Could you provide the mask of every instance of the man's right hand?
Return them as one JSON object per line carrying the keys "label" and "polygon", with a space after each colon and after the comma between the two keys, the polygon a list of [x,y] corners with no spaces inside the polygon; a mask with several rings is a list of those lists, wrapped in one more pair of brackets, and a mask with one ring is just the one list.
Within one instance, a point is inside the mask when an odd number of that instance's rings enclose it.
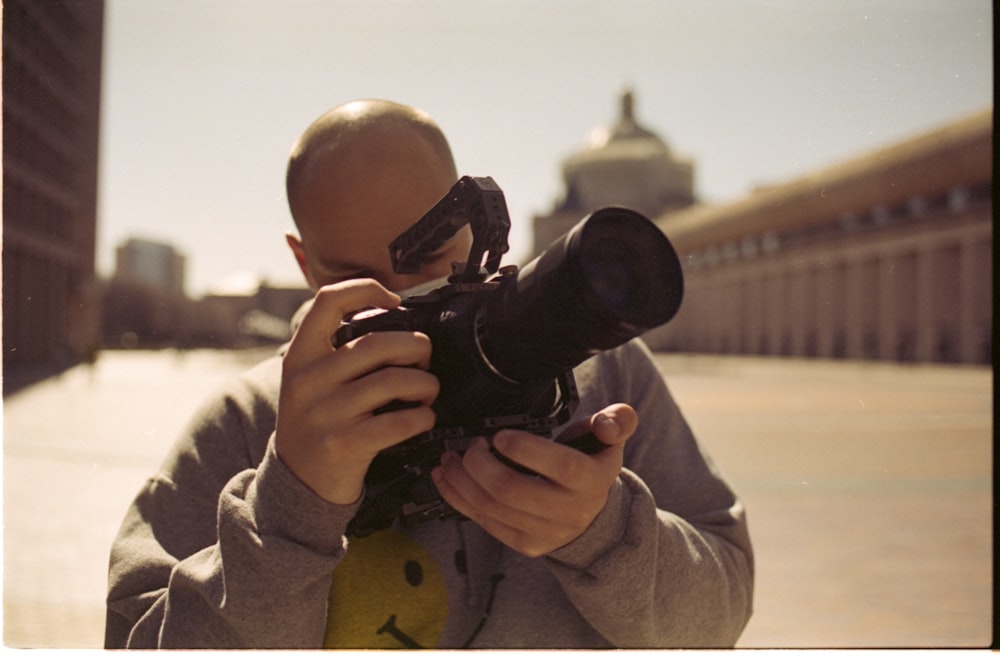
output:
{"label": "man's right hand", "polygon": [[[437,378],[427,371],[431,353],[430,339],[420,332],[373,332],[333,349],[331,338],[347,314],[367,307],[396,308],[401,299],[372,279],[359,279],[321,287],[292,340],[283,362],[275,442],[277,454],[296,476],[321,497],[335,504],[352,504],[361,496],[367,468],[379,451],[432,428],[436,418],[430,406],[440,389]],[[374,414],[375,410],[395,400],[417,403],[415,407]]]}

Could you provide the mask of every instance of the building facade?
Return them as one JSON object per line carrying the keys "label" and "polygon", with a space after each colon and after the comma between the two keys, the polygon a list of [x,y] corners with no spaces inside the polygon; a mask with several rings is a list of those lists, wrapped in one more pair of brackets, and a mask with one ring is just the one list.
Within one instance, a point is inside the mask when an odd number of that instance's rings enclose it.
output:
{"label": "building facade", "polygon": [[102,348],[230,348],[282,343],[290,339],[291,331],[289,322],[295,312],[313,293],[303,285],[280,285],[259,281],[238,291],[209,293],[197,299],[188,298],[184,286],[186,259],[173,245],[147,239],[131,238],[117,247],[114,276],[102,284]]}
{"label": "building facade", "polygon": [[991,108],[931,132],[791,182],[762,190],[729,204],[695,207],[656,218],[682,257],[685,271],[685,300],[675,320],[646,336],[653,349],[703,353],[724,353],[918,362],[988,363],[992,361],[992,166],[993,138]]}
{"label": "building facade", "polygon": [[95,271],[98,157],[104,0],[76,0],[72,2],[36,2],[29,0],[3,0],[3,354],[5,391],[18,373],[57,370],[92,356],[100,341],[99,290]]}
{"label": "building facade", "polygon": [[114,280],[150,285],[167,292],[184,294],[184,286],[186,259],[172,245],[147,239],[131,238],[116,248],[116,264]]}

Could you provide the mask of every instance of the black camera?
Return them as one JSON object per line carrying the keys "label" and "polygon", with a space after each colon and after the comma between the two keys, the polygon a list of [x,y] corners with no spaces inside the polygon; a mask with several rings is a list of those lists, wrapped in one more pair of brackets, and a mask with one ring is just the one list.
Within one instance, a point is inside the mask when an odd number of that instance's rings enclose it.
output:
{"label": "black camera", "polygon": [[[523,268],[499,267],[510,225],[503,194],[491,178],[462,177],[444,198],[388,248],[396,273],[416,273],[422,258],[436,250],[466,223],[472,226],[473,244],[467,263],[454,263],[452,276],[405,294],[399,309],[370,309],[354,315],[339,328],[332,342],[338,347],[369,332],[395,330],[421,331],[433,342],[430,369],[441,385],[433,407],[437,416],[435,429],[379,452],[368,470],[364,502],[347,530],[349,536],[363,536],[388,527],[399,517],[407,525],[458,515],[438,494],[429,475],[446,449],[463,453],[472,439],[512,427],[548,437],[569,420],[578,401],[572,369],[592,355],[617,346],[673,318],[683,297],[683,274],[676,252],[660,229],[644,216],[625,208],[609,207],[590,214]],[[593,435],[566,442],[589,454],[603,448]],[[408,407],[407,403],[391,403],[388,408]]]}

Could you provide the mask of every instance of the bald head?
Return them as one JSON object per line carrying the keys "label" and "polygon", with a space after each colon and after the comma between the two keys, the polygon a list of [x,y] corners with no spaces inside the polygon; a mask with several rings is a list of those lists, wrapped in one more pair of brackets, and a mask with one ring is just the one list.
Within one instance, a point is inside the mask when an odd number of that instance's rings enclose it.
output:
{"label": "bald head", "polygon": [[[423,167],[446,174],[450,184],[457,180],[457,173],[450,147],[442,131],[430,116],[417,108],[385,100],[358,100],[333,108],[311,124],[292,148],[286,172],[286,191],[293,218],[298,226],[300,221],[297,209],[311,187],[327,185],[326,178],[334,173],[349,177],[346,166],[363,166],[357,176],[366,176],[390,166],[393,160],[399,160],[401,165]],[[344,166],[337,169],[338,162]]]}
{"label": "bald head", "polygon": [[[458,177],[450,147],[441,130],[426,113],[409,106],[382,100],[360,100],[336,107],[314,121],[293,147],[286,172],[286,189],[290,210],[301,237],[288,239],[308,281],[314,287],[356,276],[374,276],[388,286],[402,285],[401,278],[391,273],[388,256],[388,244],[409,227],[447,193]],[[471,233],[461,233],[449,257],[464,261],[471,239]],[[434,277],[449,274],[434,268]]]}

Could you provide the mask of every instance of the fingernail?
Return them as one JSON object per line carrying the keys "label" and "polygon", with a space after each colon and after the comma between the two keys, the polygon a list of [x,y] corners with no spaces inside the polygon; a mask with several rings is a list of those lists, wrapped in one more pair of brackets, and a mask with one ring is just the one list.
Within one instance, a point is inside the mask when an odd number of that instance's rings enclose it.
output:
{"label": "fingernail", "polygon": [[620,435],[620,428],[617,422],[606,414],[601,413],[597,415],[594,425],[595,429],[599,427],[605,431],[608,435],[615,436]]}

